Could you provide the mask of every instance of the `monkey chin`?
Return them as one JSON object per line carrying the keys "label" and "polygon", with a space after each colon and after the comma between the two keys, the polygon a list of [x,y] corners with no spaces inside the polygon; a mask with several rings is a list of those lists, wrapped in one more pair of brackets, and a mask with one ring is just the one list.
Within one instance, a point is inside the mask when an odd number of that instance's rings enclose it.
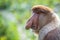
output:
{"label": "monkey chin", "polygon": [[40,31],[33,30],[31,30],[35,33],[33,34],[37,34],[38,36],[39,32]]}

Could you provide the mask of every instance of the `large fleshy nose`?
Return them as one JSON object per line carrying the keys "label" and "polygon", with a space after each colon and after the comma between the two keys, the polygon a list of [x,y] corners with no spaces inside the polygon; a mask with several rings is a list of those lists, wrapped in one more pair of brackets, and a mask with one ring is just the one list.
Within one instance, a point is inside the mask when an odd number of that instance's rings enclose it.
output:
{"label": "large fleshy nose", "polygon": [[34,17],[36,17],[32,19],[34,19],[33,22],[33,23],[31,28],[35,30],[39,29],[38,28],[39,20],[39,14],[35,14]]}
{"label": "large fleshy nose", "polygon": [[25,29],[26,28],[27,29],[31,28],[33,21],[34,15],[27,21]]}
{"label": "large fleshy nose", "polygon": [[29,29],[30,29],[32,25],[32,21],[30,21],[26,23],[26,27],[24,28]]}
{"label": "large fleshy nose", "polygon": [[26,29],[32,28],[30,29],[36,30],[38,27],[38,19],[39,21],[38,17],[39,19],[38,14],[34,14],[28,21],[26,24]]}

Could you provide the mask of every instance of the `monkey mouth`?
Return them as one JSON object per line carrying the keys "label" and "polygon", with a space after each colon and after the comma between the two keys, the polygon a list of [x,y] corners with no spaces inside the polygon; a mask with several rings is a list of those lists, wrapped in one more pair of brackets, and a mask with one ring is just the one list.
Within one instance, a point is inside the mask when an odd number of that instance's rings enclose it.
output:
{"label": "monkey mouth", "polygon": [[31,27],[26,26],[26,29],[30,29],[30,28],[34,30],[38,29],[35,27],[37,26],[32,25]]}
{"label": "monkey mouth", "polygon": [[33,25],[32,24],[31,29],[36,30],[37,28],[37,27]]}
{"label": "monkey mouth", "polygon": [[36,26],[31,26],[32,31],[37,34],[39,33],[38,27]]}
{"label": "monkey mouth", "polygon": [[31,27],[26,26],[27,31],[28,29],[37,30],[39,28],[37,26],[33,25],[29,26]]}

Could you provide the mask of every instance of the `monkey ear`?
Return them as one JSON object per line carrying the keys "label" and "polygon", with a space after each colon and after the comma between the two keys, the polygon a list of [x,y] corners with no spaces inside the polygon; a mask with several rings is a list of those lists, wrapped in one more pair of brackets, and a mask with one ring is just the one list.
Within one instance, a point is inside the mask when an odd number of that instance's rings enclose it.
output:
{"label": "monkey ear", "polygon": [[41,5],[35,5],[37,6],[33,6],[32,9],[33,13],[37,13],[38,14],[42,13],[46,14],[51,12],[53,10],[45,6]]}

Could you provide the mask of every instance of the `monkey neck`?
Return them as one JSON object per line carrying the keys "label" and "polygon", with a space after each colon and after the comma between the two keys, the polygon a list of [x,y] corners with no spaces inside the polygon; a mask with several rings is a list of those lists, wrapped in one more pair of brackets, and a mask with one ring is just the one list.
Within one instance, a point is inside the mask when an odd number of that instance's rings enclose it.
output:
{"label": "monkey neck", "polygon": [[55,16],[55,19],[51,21],[51,22],[44,26],[42,26],[44,27],[40,29],[39,34],[39,39],[37,40],[43,40],[44,38],[48,33],[49,32],[57,28],[57,26],[58,28],[60,24],[60,20],[58,16],[54,13],[53,15]]}

